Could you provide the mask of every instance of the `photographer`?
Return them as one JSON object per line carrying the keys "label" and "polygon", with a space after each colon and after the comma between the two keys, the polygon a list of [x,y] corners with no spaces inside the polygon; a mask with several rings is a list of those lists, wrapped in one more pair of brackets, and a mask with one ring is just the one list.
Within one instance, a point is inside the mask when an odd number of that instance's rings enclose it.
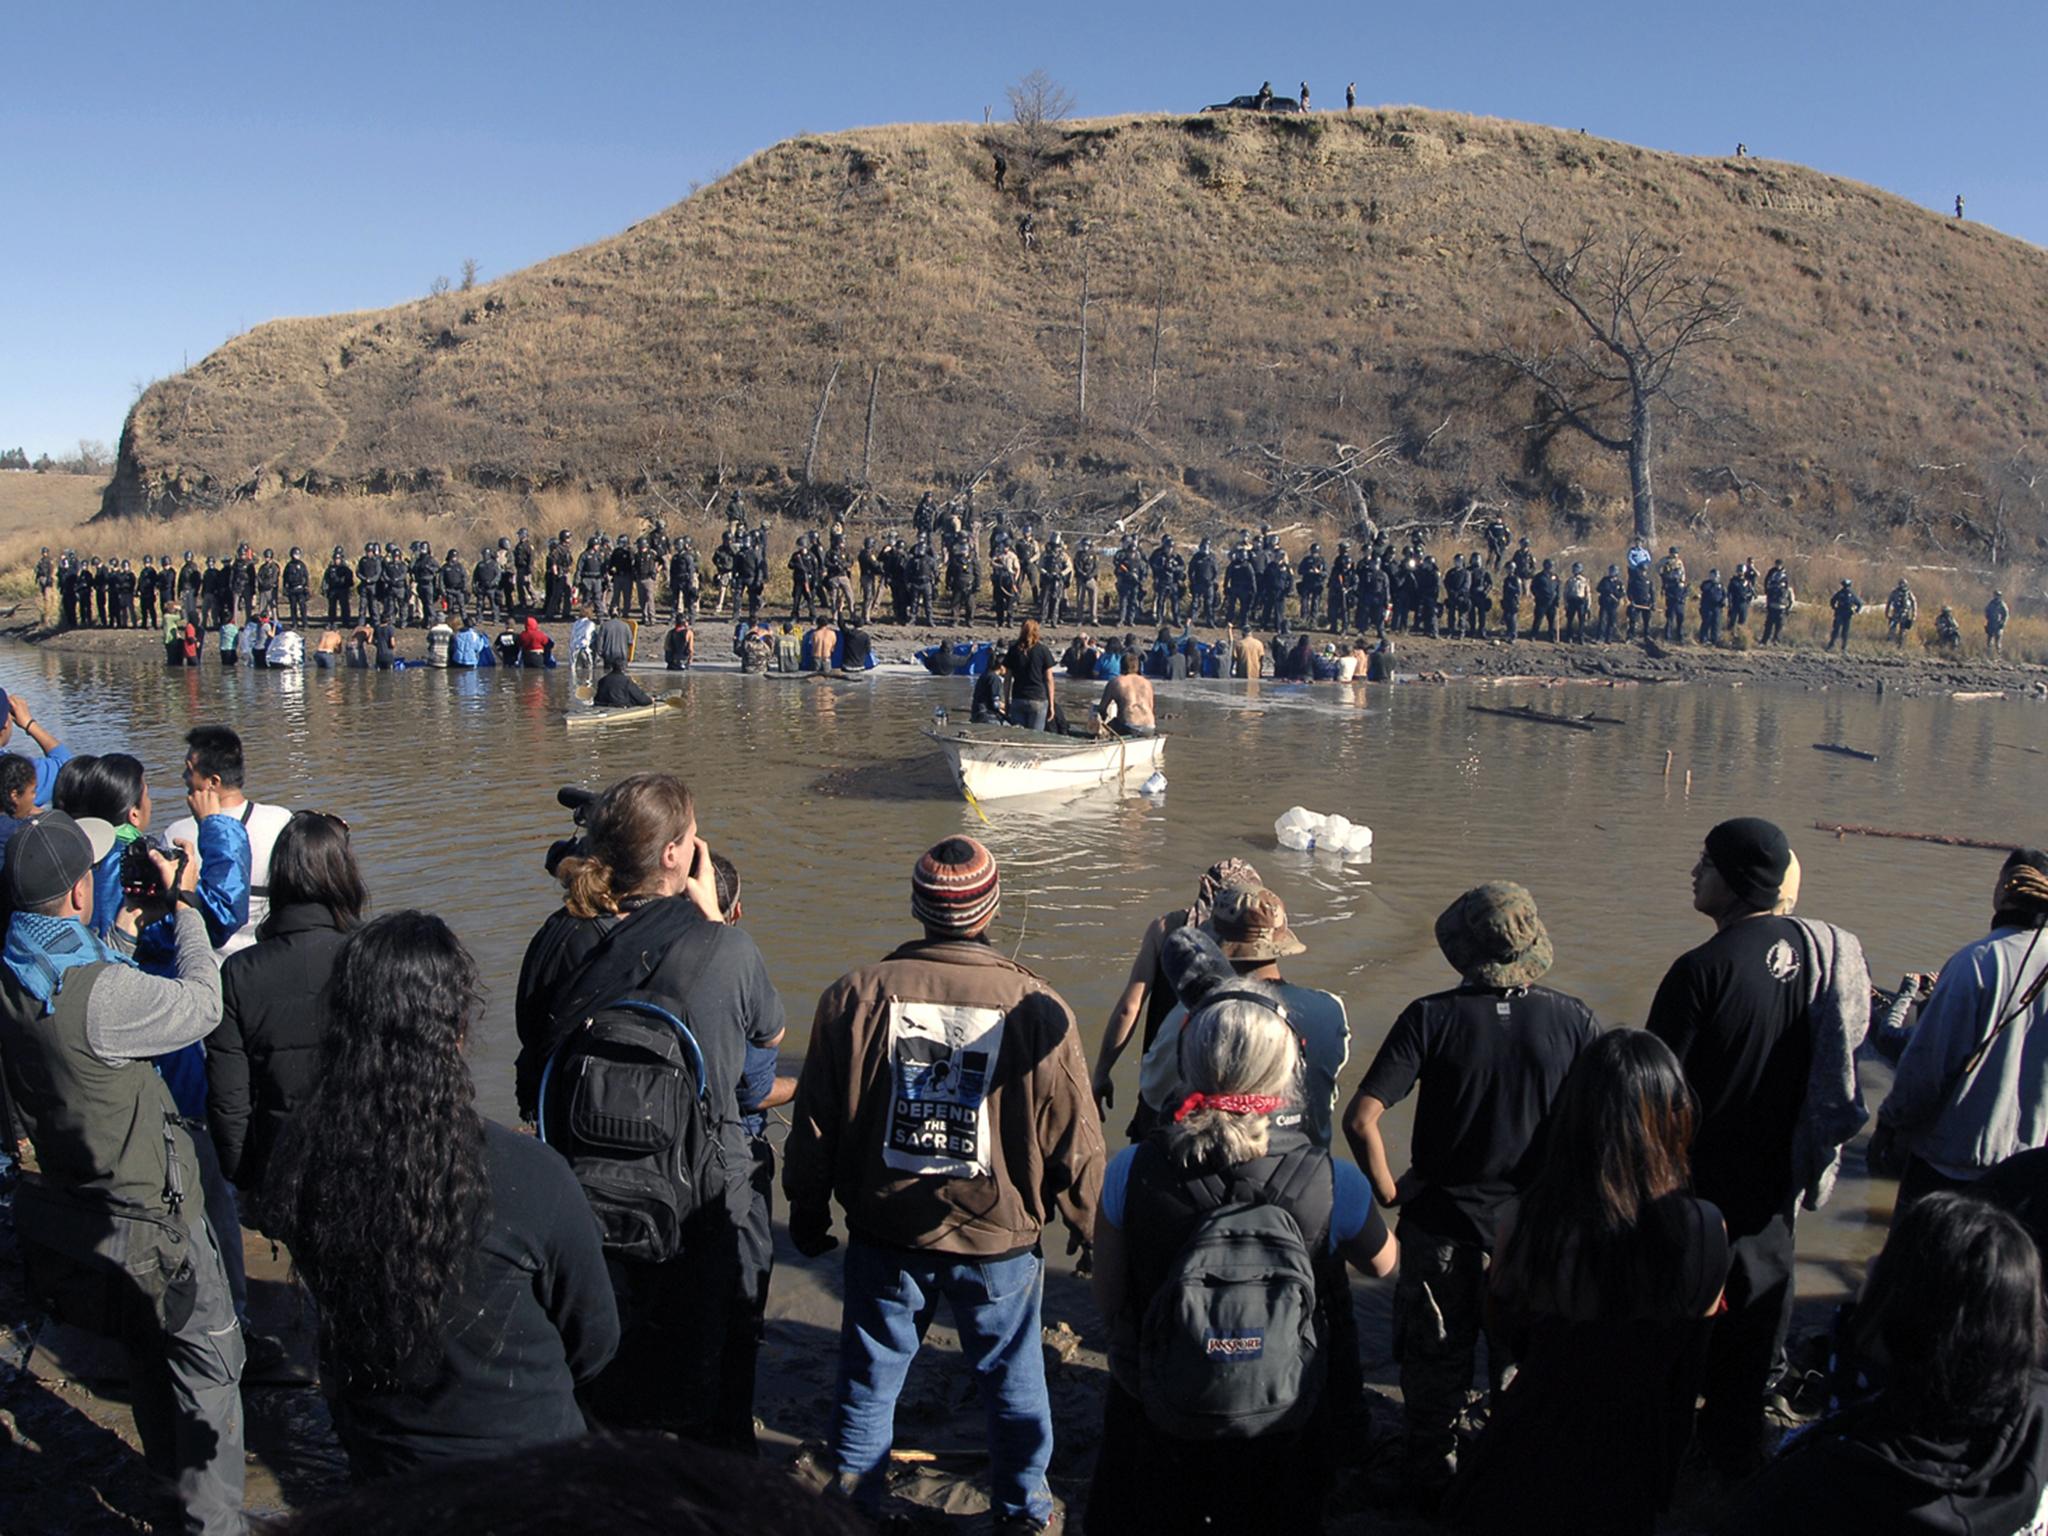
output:
{"label": "photographer", "polygon": [[1967,1188],[2003,1159],[2048,1143],[2048,1080],[2044,1080],[2039,1045],[2048,1022],[2048,945],[2041,942],[2048,919],[2048,851],[2016,850],[2003,863],[1993,887],[1991,931],[1946,961],[1900,1056],[1892,1089],[1881,1107],[1869,1154],[1874,1170],[1897,1170],[1900,1182],[1896,1213],[1935,1190]]}
{"label": "photographer", "polygon": [[723,921],[709,851],[698,832],[693,798],[674,775],[645,772],[613,784],[586,810],[583,846],[558,860],[565,905],[538,930],[522,962],[514,1013],[521,1046],[515,1067],[517,1106],[523,1119],[536,1116],[543,1068],[583,1014],[629,993],[657,1000],[686,1023],[703,1054],[703,1083],[715,1121],[716,1153],[726,1187],[686,1219],[678,1256],[662,1264],[608,1256],[625,1335],[617,1357],[589,1391],[590,1407],[608,1427],[661,1427],[704,1440],[744,1447],[752,1442],[751,1427],[720,1416],[719,1367],[729,1329],[749,1326],[739,1302],[739,1224],[746,1213],[753,1160],[736,1113],[747,1046],[773,1048],[783,1035],[783,1007],[751,936]]}
{"label": "photographer", "polygon": [[[149,1464],[174,1479],[183,1529],[218,1536],[241,1532],[244,1465],[240,1391],[243,1345],[222,1256],[192,1190],[198,1178],[194,1145],[151,1059],[201,1041],[220,1020],[220,992],[206,927],[195,910],[197,859],[150,853],[158,895],[126,898],[116,914],[97,910],[95,870],[115,849],[115,827],[56,811],[22,828],[8,845],[0,885],[13,912],[0,965],[0,1045],[13,1104],[36,1151],[39,1174],[25,1175],[15,1202],[15,1224],[35,1298],[62,1320],[115,1339],[125,1348],[137,1426]],[[128,959],[137,935],[153,919],[168,923],[174,935],[173,976],[147,975]]]}
{"label": "photographer", "polygon": [[[96,918],[89,920],[100,937],[107,937],[124,892],[137,897],[160,897],[145,835],[154,809],[141,762],[126,753],[99,756],[76,755],[59,774],[51,798],[56,808],[76,817],[101,818],[114,828],[115,843],[99,861],[95,873]],[[201,787],[187,793],[187,802],[195,819],[196,838],[179,846],[196,850],[193,907],[205,924],[211,945],[219,946],[243,924],[248,913],[250,849],[249,832],[236,817],[223,813],[218,789]],[[158,1062],[183,1115],[202,1121],[208,1109],[203,1049],[195,1042]],[[178,940],[168,911],[142,928],[134,946],[135,962],[158,975],[173,975]],[[157,839],[153,851],[174,857],[172,844]]]}

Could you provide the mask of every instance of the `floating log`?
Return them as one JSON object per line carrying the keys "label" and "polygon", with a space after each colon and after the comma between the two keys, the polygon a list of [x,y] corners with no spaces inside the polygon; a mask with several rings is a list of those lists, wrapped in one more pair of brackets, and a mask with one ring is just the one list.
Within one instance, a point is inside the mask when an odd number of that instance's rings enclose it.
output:
{"label": "floating log", "polygon": [[1995,741],[1994,745],[2003,748],[2025,752],[2034,755],[2043,755],[2043,749],[2036,747],[2001,741]]}
{"label": "floating log", "polygon": [[1470,704],[1468,710],[1487,715],[1548,724],[1580,731],[1590,732],[1595,729],[1592,724],[1578,719],[1537,711],[1527,706],[1509,709]]}
{"label": "floating log", "polygon": [[1812,823],[1815,829],[1833,833],[1839,837],[1848,834],[1903,840],[1911,840],[1978,850],[2008,852],[2016,845],[2010,842],[1989,841],[1954,835],[1885,829],[1861,825],[1830,823],[1818,821]]}
{"label": "floating log", "polygon": [[1879,760],[1878,754],[1838,744],[1817,742],[1812,744],[1814,750],[1843,756],[1863,761],[1874,762]]}
{"label": "floating log", "polygon": [[2003,690],[1998,691],[1952,691],[1951,698],[1956,701],[1966,702],[2000,700],[2007,697]]}

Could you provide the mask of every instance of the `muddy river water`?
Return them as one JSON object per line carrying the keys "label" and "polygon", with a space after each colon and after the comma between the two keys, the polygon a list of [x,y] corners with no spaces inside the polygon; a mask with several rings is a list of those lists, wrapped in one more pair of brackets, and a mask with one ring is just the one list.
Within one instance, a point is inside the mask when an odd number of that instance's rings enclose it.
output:
{"label": "muddy river water", "polygon": [[[953,791],[920,731],[939,702],[964,717],[968,683],[903,674],[837,686],[702,672],[679,682],[682,706],[661,720],[589,732],[563,729],[568,672],[169,672],[128,658],[52,653],[0,646],[0,687],[27,692],[38,717],[78,750],[129,750],[146,762],[164,822],[176,809],[182,731],[197,722],[226,721],[246,738],[253,795],[345,816],[379,910],[421,905],[445,915],[477,955],[491,992],[471,1054],[485,1110],[510,1119],[513,986],[525,942],[556,903],[541,855],[568,824],[553,791],[654,767],[680,772],[696,791],[704,834],[742,869],[746,916],[790,1013],[789,1055],[800,1057],[817,993],[840,972],[910,936],[907,873],[921,848],[955,829],[982,835],[1002,862],[1005,896],[998,938],[1059,989],[1081,1016],[1090,1058],[1146,920],[1188,900],[1201,868],[1223,855],[1249,856],[1281,894],[1309,950],[1286,967],[1289,979],[1342,994],[1355,1030],[1347,1093],[1406,1000],[1454,981],[1431,936],[1434,917],[1459,890],[1488,878],[1516,878],[1534,891],[1556,946],[1552,984],[1585,997],[1604,1022],[1639,1024],[1668,961],[1711,931],[1689,907],[1689,871],[1705,830],[1724,815],[1764,813],[1790,830],[1805,869],[1801,910],[1858,932],[1879,981],[1933,966],[1984,929],[1997,854],[1810,831],[1816,819],[2041,842],[2041,759],[2021,749],[2048,745],[2048,714],[2028,704],[1694,687],[1572,688],[1195,683],[1160,689],[1169,787],[1159,799],[1103,793],[1062,805],[1015,802],[988,806],[988,826]],[[1802,1292],[1819,1295],[1849,1279],[1880,1240],[1891,1189],[1862,1177],[1859,1153],[1831,1208],[1801,1225]],[[1272,820],[1294,803],[1364,821],[1377,835],[1372,862],[1346,864],[1276,847]],[[1483,715],[1467,707],[1523,704],[1625,721],[1583,733]],[[1135,1057],[1126,1057],[1112,1137],[1135,1090]],[[1813,751],[1823,740],[1878,753],[1873,763]],[[1865,1066],[1873,1102],[1884,1086],[1883,1069]]]}

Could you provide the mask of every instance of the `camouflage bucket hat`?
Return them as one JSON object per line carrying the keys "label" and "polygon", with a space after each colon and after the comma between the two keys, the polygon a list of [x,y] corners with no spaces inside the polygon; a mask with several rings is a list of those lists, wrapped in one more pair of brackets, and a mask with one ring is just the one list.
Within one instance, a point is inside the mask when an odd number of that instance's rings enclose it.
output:
{"label": "camouflage bucket hat", "polygon": [[1510,882],[1490,882],[1463,893],[1437,919],[1434,932],[1443,955],[1463,977],[1478,985],[1498,987],[1527,987],[1546,974],[1553,963],[1552,944],[1530,893],[1523,886]]}
{"label": "camouflage bucket hat", "polygon": [[1217,893],[1210,918],[1201,927],[1216,940],[1224,955],[1233,960],[1265,962],[1301,953],[1307,948],[1289,926],[1285,905],[1277,894],[1262,886],[1231,887]]}

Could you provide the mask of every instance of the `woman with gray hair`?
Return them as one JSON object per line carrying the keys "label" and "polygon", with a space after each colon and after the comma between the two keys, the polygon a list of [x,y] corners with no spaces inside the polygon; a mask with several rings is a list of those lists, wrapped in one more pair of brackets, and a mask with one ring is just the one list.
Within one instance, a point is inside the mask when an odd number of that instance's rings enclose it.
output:
{"label": "woman with gray hair", "polygon": [[1180,1035],[1181,1079],[1187,1090],[1171,1119],[1109,1162],[1096,1227],[1093,1290],[1110,1332],[1111,1376],[1103,1436],[1088,1505],[1087,1531],[1172,1533],[1277,1526],[1296,1534],[1320,1531],[1332,1460],[1324,1382],[1331,1309],[1345,1298],[1344,1262],[1381,1277],[1393,1272],[1398,1254],[1362,1173],[1273,1116],[1294,1098],[1301,1068],[1299,1045],[1283,1006],[1259,990],[1225,981],[1206,994]]}

